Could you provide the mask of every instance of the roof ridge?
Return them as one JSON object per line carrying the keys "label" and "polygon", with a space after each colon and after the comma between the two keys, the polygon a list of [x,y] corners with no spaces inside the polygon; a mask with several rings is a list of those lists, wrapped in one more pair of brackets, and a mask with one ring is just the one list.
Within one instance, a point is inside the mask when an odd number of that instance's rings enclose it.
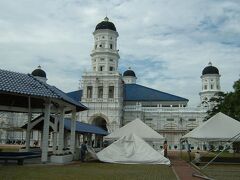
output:
{"label": "roof ridge", "polygon": [[34,79],[39,83],[45,87],[49,90],[55,95],[59,98],[61,99],[61,98],[55,91],[48,87],[48,86],[52,86],[50,85],[39,80],[39,79],[28,73],[27,75]]}
{"label": "roof ridge", "polygon": [[79,89],[79,90],[72,91],[65,93],[67,94],[80,91],[83,91],[83,89]]}
{"label": "roof ridge", "polygon": [[137,85],[145,88],[148,89],[158,92],[162,93],[173,96],[184,99],[189,101],[188,99],[172,94],[168,93],[158,90],[151,88],[138,84],[129,84],[132,85]]}
{"label": "roof ridge", "polygon": [[24,73],[11,70],[7,70],[0,68],[1,71],[10,72],[11,73],[15,73],[25,75],[27,74]]}

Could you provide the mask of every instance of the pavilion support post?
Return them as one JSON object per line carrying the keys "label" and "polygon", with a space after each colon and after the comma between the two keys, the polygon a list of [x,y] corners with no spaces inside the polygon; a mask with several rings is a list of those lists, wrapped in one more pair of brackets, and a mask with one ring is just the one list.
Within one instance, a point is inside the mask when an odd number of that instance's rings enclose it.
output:
{"label": "pavilion support post", "polygon": [[58,125],[58,117],[57,115],[54,119],[54,123],[53,138],[53,154],[56,154],[57,140]]}
{"label": "pavilion support post", "polygon": [[82,142],[81,143],[85,142],[86,140],[87,142],[87,134],[83,134]]}
{"label": "pavilion support post", "polygon": [[30,142],[31,128],[31,120],[32,116],[31,107],[31,100],[29,95],[28,100],[28,121],[26,133],[26,151],[29,151],[30,147]]}
{"label": "pavilion support post", "polygon": [[48,148],[49,134],[49,130],[50,114],[50,108],[51,106],[50,101],[47,101],[45,104],[44,120],[43,131],[43,135],[42,139],[43,137],[42,146],[42,155],[41,159],[42,163],[46,163],[48,160]]}
{"label": "pavilion support post", "polygon": [[58,140],[59,140],[58,144],[59,142],[58,147],[58,153],[61,154],[63,153],[64,143],[64,118],[65,112],[64,107],[61,107],[60,110],[59,126],[59,136]]}
{"label": "pavilion support post", "polygon": [[75,136],[76,128],[76,110],[73,110],[72,115],[71,126],[71,130],[70,145],[70,150],[72,153],[73,155],[75,152],[75,145],[76,141],[74,140],[76,140]]}
{"label": "pavilion support post", "polygon": [[103,146],[103,136],[100,136],[100,148],[104,147]]}
{"label": "pavilion support post", "polygon": [[63,145],[64,148],[70,146],[69,141],[70,137],[70,133],[66,130],[64,130],[64,147]]}
{"label": "pavilion support post", "polygon": [[87,144],[91,146],[92,144],[92,134],[89,133],[87,136]]}
{"label": "pavilion support post", "polygon": [[43,130],[41,130],[41,148],[42,150],[43,138]]}
{"label": "pavilion support post", "polygon": [[98,147],[99,136],[96,134],[95,135],[94,146],[97,147]]}
{"label": "pavilion support post", "polygon": [[79,134],[76,134],[75,138],[76,136],[75,141],[75,148],[79,147],[80,143],[79,145]]}
{"label": "pavilion support post", "polygon": [[79,147],[81,144],[83,139],[83,135],[82,134],[78,134],[78,139],[79,143],[78,141]]}
{"label": "pavilion support post", "polygon": [[97,147],[97,135],[95,134],[93,134],[94,138],[94,142],[93,147]]}

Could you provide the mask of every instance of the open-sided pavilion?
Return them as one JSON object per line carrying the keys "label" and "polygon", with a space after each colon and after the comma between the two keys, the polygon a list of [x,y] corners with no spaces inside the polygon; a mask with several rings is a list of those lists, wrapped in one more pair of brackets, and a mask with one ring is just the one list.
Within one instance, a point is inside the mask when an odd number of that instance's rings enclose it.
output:
{"label": "open-sided pavilion", "polygon": [[[95,137],[94,142],[96,147],[98,142],[100,147],[102,147],[102,143],[103,137],[104,136],[108,135],[108,132],[103,129],[102,128],[92,124],[89,124],[78,121],[76,121],[76,126],[75,130],[76,134],[76,142],[75,140],[76,147],[80,147],[80,136],[82,136],[82,141],[87,141],[89,145],[92,145],[92,135],[96,136]],[[51,115],[50,118],[50,123],[49,129],[53,134],[52,144],[53,154],[57,153],[56,147],[57,145],[57,140],[55,134],[57,134],[59,124],[55,122],[55,117]],[[32,130],[36,130],[41,132],[43,131],[44,121],[44,116],[45,115],[41,114],[31,121],[30,125],[31,129]],[[65,149],[68,145],[67,141],[68,137],[70,131],[71,133],[71,122],[72,122],[71,118],[64,118],[64,147]],[[23,129],[27,129],[28,125],[28,122],[21,127]]]}
{"label": "open-sided pavilion", "polygon": [[64,115],[67,113],[71,113],[71,139],[70,150],[74,155],[75,147],[75,140],[76,118],[76,113],[88,109],[85,106],[69,97],[63,92],[55,87],[48,84],[39,80],[30,74],[26,74],[9,71],[0,69],[0,111],[15,112],[24,113],[28,113],[28,124],[26,134],[26,150],[29,150],[30,142],[30,132],[32,124],[31,123],[32,113],[44,113],[44,123],[43,127],[42,148],[41,160],[44,164],[48,159],[48,147],[49,135],[50,115],[55,115],[54,124],[59,123],[58,134],[58,144],[57,144],[59,153],[62,153],[64,144]]}

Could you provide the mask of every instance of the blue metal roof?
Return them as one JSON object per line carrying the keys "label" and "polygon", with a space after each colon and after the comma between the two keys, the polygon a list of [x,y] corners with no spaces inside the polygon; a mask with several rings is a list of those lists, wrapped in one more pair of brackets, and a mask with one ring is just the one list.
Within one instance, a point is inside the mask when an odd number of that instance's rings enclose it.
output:
{"label": "blue metal roof", "polygon": [[[189,101],[188,99],[184,98],[174,95],[160,91],[153,89],[137,84],[124,84],[124,101]],[[81,101],[82,94],[82,90],[79,90],[75,91],[67,93],[67,95],[77,101]]]}
{"label": "blue metal roof", "polygon": [[[108,135],[108,132],[101,128],[97,126],[81,122],[77,121],[76,122],[76,132],[83,133],[88,133],[102,135]],[[64,128],[68,130],[71,130],[71,119],[69,118],[64,118]],[[43,120],[41,121],[33,127],[33,129],[38,130],[42,130],[43,128]],[[40,115],[31,121],[32,122],[34,122],[38,120],[38,119],[43,117],[43,114]],[[27,123],[20,128],[27,129]],[[50,116],[50,121],[53,122],[54,122],[54,120],[53,116]],[[50,130],[52,130],[51,126],[50,125]]]}
{"label": "blue metal roof", "polygon": [[81,101],[82,94],[82,90],[76,90],[78,91],[74,91],[67,93],[68,96],[77,101]]}
{"label": "blue metal roof", "polygon": [[19,73],[0,69],[0,92],[18,94],[24,95],[31,96],[43,97],[60,99],[77,107],[77,110],[86,110],[87,108],[78,101],[76,101],[70,97],[65,94],[64,92],[53,86],[49,85],[46,83],[40,81],[32,75],[28,74]]}
{"label": "blue metal roof", "polygon": [[[77,121],[76,122],[76,132],[83,133],[88,133],[102,135],[108,135],[108,132],[101,128],[97,126],[81,122]],[[65,129],[70,130],[71,130],[71,119],[67,118],[65,118],[64,123],[64,125]]]}
{"label": "blue metal roof", "polygon": [[178,96],[177,96],[163,92],[153,89],[141,85],[135,84],[124,84],[124,101],[187,101],[189,100]]}

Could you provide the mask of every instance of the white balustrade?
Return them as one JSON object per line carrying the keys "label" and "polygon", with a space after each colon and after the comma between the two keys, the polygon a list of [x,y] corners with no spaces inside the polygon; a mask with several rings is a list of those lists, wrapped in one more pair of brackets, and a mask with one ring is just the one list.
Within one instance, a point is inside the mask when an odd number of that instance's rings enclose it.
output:
{"label": "white balustrade", "polygon": [[124,107],[124,111],[135,111],[152,112],[184,112],[182,113],[187,112],[192,112],[203,113],[207,111],[207,109],[202,107],[144,107],[137,105],[129,105]]}

